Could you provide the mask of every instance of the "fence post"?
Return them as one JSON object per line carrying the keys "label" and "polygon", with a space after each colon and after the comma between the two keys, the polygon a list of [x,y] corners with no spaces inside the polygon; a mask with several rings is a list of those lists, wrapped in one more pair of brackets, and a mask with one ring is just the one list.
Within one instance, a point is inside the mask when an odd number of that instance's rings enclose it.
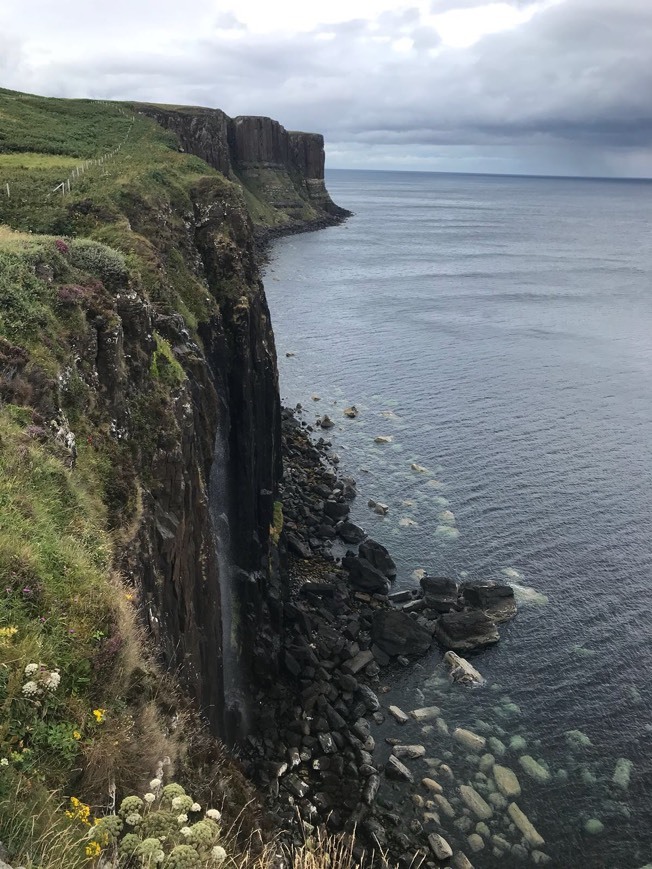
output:
{"label": "fence post", "polygon": [[7,197],[10,198],[10,187],[9,183],[6,183],[6,187]]}

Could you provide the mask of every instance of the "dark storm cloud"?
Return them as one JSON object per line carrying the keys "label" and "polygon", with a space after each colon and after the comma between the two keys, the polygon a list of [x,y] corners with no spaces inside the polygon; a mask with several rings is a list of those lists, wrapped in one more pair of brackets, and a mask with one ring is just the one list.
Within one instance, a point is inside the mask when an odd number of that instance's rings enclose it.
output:
{"label": "dark storm cloud", "polygon": [[[531,154],[547,147],[557,160],[565,151],[574,165],[582,152],[598,166],[616,153],[637,152],[637,160],[652,147],[652,3],[647,0],[558,0],[554,6],[544,0],[510,0],[509,6],[534,13],[528,21],[512,29],[486,36],[468,48],[444,48],[423,3],[365,18],[357,17],[298,33],[255,33],[245,28],[236,14],[213,15],[200,38],[184,32],[163,47],[145,39],[139,49],[112,39],[104,45],[76,43],[76,52],[52,58],[47,67],[27,61],[18,44],[0,38],[0,70],[4,64],[9,85],[42,92],[215,105],[232,114],[271,114],[290,128],[320,129],[335,152],[351,154],[358,145],[375,145],[397,155],[416,153],[453,154],[454,148],[526,150]],[[432,0],[432,13],[457,12],[471,16],[497,14],[496,7],[482,0]],[[198,8],[203,0],[191,0]]]}

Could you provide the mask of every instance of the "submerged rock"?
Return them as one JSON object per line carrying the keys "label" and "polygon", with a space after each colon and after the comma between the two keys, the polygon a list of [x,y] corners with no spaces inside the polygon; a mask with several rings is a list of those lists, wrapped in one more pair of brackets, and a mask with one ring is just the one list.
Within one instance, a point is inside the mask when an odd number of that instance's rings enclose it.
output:
{"label": "submerged rock", "polygon": [[541,846],[546,843],[543,838],[536,830],[532,824],[516,803],[511,803],[508,807],[507,811],[509,816],[515,825],[529,844],[536,848]]}
{"label": "submerged rock", "polygon": [[449,650],[444,654],[444,661],[450,668],[450,676],[451,680],[471,687],[478,687],[485,684],[485,680],[477,670],[465,659],[461,657],[454,652]]}
{"label": "submerged rock", "polygon": [[451,847],[447,841],[440,835],[432,833],[428,837],[428,841],[431,849],[438,860],[445,860],[452,856],[453,852]]}
{"label": "submerged rock", "polygon": [[486,746],[486,739],[468,730],[461,728],[456,728],[453,732],[453,738],[466,748],[474,752],[483,752]]}
{"label": "submerged rock", "polygon": [[585,831],[591,835],[597,835],[601,834],[604,830],[604,824],[598,819],[594,818],[587,820],[584,826]]}
{"label": "submerged rock", "polygon": [[460,795],[463,801],[472,812],[481,820],[487,820],[493,816],[493,809],[473,787],[466,785],[461,785],[459,788]]}
{"label": "submerged rock", "polygon": [[428,707],[424,707],[412,710],[410,714],[417,722],[424,722],[431,721],[437,718],[441,713],[440,707],[433,706]]}
{"label": "submerged rock", "polygon": [[592,745],[590,738],[582,732],[578,730],[572,730],[565,732],[565,738],[568,744],[571,748],[578,749],[584,748],[593,746]]}
{"label": "submerged rock", "polygon": [[551,777],[550,773],[533,758],[528,755],[524,755],[519,758],[519,762],[525,773],[542,784],[546,784],[550,781]]}
{"label": "submerged rock", "polygon": [[492,773],[498,789],[504,797],[511,799],[518,798],[521,794],[521,788],[516,774],[510,769],[497,764],[493,766]]}
{"label": "submerged rock", "polygon": [[626,758],[619,758],[616,763],[616,764],[612,779],[613,784],[622,789],[627,790],[629,786],[633,765],[632,761]]}
{"label": "submerged rock", "polygon": [[390,755],[385,767],[385,772],[388,778],[396,779],[410,782],[414,782],[414,777],[407,767],[396,757],[394,755]]}

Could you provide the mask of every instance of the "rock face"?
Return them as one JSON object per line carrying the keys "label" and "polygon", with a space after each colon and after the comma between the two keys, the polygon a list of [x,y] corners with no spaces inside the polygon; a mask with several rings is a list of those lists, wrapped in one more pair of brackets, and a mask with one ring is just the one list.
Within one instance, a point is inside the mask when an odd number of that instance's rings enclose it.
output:
{"label": "rock face", "polygon": [[424,654],[430,647],[432,639],[430,632],[419,625],[408,615],[402,611],[380,610],[374,616],[372,627],[372,638],[374,643],[390,656],[404,655],[409,656]]}
{"label": "rock face", "polygon": [[277,121],[264,116],[241,116],[231,119],[221,110],[196,107],[170,108],[148,104],[137,104],[137,112],[151,117],[175,135],[182,149],[199,157],[234,181],[236,177],[265,208],[276,212],[275,225],[279,228],[273,232],[266,226],[257,226],[259,235],[267,237],[311,227],[325,226],[339,221],[350,213],[334,204],[326,189],[324,179],[324,140],[320,134],[288,131]]}

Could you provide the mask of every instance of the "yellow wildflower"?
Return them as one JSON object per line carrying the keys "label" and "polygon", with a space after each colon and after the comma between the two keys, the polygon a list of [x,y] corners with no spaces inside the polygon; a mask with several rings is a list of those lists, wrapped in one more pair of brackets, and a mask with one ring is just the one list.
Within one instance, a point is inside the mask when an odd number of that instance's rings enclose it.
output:
{"label": "yellow wildflower", "polygon": [[86,845],[85,850],[85,854],[90,858],[94,858],[98,856],[101,852],[100,844],[94,841]]}
{"label": "yellow wildflower", "polygon": [[78,730],[74,730],[72,734],[73,738],[76,740],[80,740],[81,738],[81,734]]}
{"label": "yellow wildflower", "polygon": [[101,708],[93,710],[93,714],[98,724],[103,723],[107,709]]}
{"label": "yellow wildflower", "polygon": [[14,636],[14,635],[18,633],[18,629],[13,626],[8,627],[0,628],[0,639],[10,638]]}
{"label": "yellow wildflower", "polygon": [[65,812],[65,815],[72,820],[78,820],[90,827],[90,806],[82,802],[76,797],[70,797],[70,809]]}
{"label": "yellow wildflower", "polygon": [[131,593],[128,592],[124,594],[125,599],[130,602],[134,600],[134,595]]}

